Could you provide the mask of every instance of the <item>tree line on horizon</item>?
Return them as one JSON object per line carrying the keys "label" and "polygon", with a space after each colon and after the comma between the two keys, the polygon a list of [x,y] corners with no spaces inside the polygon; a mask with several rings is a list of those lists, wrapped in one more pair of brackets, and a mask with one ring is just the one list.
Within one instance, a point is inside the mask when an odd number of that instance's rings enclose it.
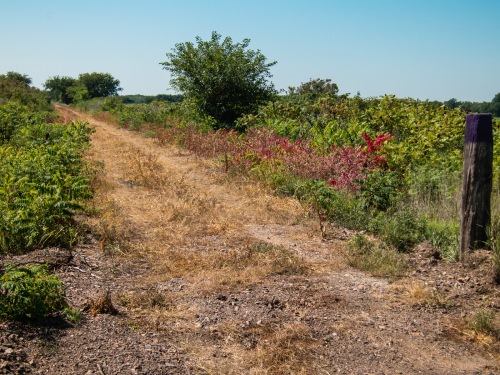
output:
{"label": "tree line on horizon", "polygon": [[[214,30],[210,40],[205,41],[196,36],[196,42],[177,43],[167,55],[167,60],[159,64],[171,73],[170,85],[181,94],[173,95],[162,94],[154,96],[140,95],[128,95],[121,97],[124,104],[146,104],[156,100],[160,101],[177,102],[187,100],[199,114],[213,119],[216,128],[234,128],[237,119],[244,115],[256,113],[260,106],[284,96],[304,95],[310,98],[315,95],[326,95],[338,98],[338,86],[329,79],[316,79],[302,84],[297,88],[289,88],[285,95],[278,92],[270,81],[271,75],[270,68],[278,62],[269,62],[259,50],[248,49],[251,40],[247,39],[235,44],[229,36],[224,38]],[[46,80],[43,85],[46,92],[52,101],[69,104],[95,98],[116,97],[121,90],[120,81],[108,73],[81,73],[77,78],[65,76],[53,76]],[[467,112],[489,112],[500,118],[500,93],[497,93],[491,102],[461,102],[454,98],[443,102],[431,102],[451,109],[459,108]],[[31,78],[24,74],[8,72],[1,77],[18,81],[27,86],[31,85]]]}
{"label": "tree line on horizon", "polygon": [[450,109],[459,108],[467,112],[482,113],[492,113],[496,117],[500,117],[500,93],[497,93],[494,97],[491,102],[480,102],[462,101],[458,101],[455,97],[449,100],[444,102],[443,104]]}

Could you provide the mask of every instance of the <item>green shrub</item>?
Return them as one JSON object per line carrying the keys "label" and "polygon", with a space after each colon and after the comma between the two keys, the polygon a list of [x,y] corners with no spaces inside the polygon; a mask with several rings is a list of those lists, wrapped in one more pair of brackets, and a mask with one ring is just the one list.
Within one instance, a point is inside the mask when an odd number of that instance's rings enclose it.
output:
{"label": "green shrub", "polygon": [[77,308],[73,308],[68,306],[63,310],[67,320],[72,323],[75,324],[82,320],[83,316],[83,311]]}
{"label": "green shrub", "polygon": [[0,145],[9,141],[16,133],[18,131],[24,127],[33,125],[39,123],[44,122],[45,118],[51,115],[49,112],[33,112],[27,107],[14,102],[10,102],[0,106]]}
{"label": "green shrub", "polygon": [[30,87],[26,83],[14,78],[14,77],[7,75],[0,75],[0,105],[7,103],[16,103],[16,104],[28,107],[30,111],[37,112],[51,112],[53,111],[48,94],[34,87]]}
{"label": "green shrub", "polygon": [[83,152],[88,146],[90,129],[83,123],[59,124],[42,124],[21,127],[12,137],[10,144],[0,146],[0,219],[0,252],[20,252],[51,245],[64,246],[71,246],[76,242],[77,233],[72,219],[76,211],[82,210],[84,201],[91,197],[91,187],[87,169],[83,161]]}
{"label": "green shrub", "polygon": [[0,317],[8,319],[20,319],[25,318],[34,319],[46,317],[50,314],[61,311],[68,306],[65,301],[65,295],[62,282],[54,275],[50,274],[46,266],[40,265],[31,265],[20,267],[11,264],[7,264],[0,278]]}
{"label": "green shrub", "polygon": [[402,185],[401,177],[399,173],[395,171],[387,171],[376,169],[366,174],[366,177],[360,181],[360,190],[356,197],[360,200],[362,207],[367,209],[372,208],[383,211],[387,210],[397,199],[400,193],[400,189]]}
{"label": "green shrub", "polygon": [[381,212],[370,221],[369,226],[370,232],[375,234],[384,241],[395,248],[399,251],[408,251],[416,244],[425,239],[425,221],[417,216],[416,212],[405,208],[394,212]]}
{"label": "green shrub", "polygon": [[460,222],[449,221],[434,219],[425,219],[425,239],[429,241],[435,248],[440,250],[442,257],[451,260],[457,261],[459,257]]}
{"label": "green shrub", "polygon": [[362,270],[370,272],[373,276],[386,277],[390,279],[396,279],[403,276],[408,267],[408,265],[403,255],[393,248],[382,243],[378,243],[369,239],[363,235],[356,235],[347,243],[346,254],[349,265]]}

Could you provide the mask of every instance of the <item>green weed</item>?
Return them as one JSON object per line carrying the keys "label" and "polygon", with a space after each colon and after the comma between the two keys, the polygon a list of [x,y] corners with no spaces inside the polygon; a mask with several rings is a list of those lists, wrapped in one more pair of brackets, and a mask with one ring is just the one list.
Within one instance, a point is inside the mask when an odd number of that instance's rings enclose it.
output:
{"label": "green weed", "polygon": [[20,319],[24,318],[33,319],[42,318],[52,313],[60,311],[68,307],[65,301],[65,295],[62,282],[54,275],[50,274],[46,266],[35,265],[20,267],[11,264],[7,264],[3,273],[0,278],[0,317],[7,319]]}
{"label": "green weed", "polygon": [[496,324],[496,311],[492,309],[482,308],[477,311],[469,320],[469,327],[476,333],[489,335],[495,337],[500,337],[500,328]]}
{"label": "green weed", "polygon": [[346,254],[349,265],[361,270],[366,271],[375,276],[388,278],[392,280],[396,279],[404,275],[408,267],[403,255],[393,248],[382,243],[371,240],[363,235],[356,235],[347,243]]}
{"label": "green weed", "polygon": [[67,320],[72,323],[75,324],[81,321],[83,317],[83,311],[77,308],[68,307],[64,309],[64,313],[66,317]]}

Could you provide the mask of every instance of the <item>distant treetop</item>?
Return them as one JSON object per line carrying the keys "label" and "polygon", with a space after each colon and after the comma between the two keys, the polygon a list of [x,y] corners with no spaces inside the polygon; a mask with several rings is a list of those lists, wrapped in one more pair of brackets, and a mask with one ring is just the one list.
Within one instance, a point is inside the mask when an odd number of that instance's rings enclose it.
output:
{"label": "distant treetop", "polygon": [[44,84],[45,89],[49,92],[52,100],[59,101],[68,104],[82,100],[103,97],[115,96],[123,89],[119,86],[121,82],[108,73],[100,73],[94,72],[92,73],[81,73],[77,79],[65,76],[62,77],[58,76],[50,77]]}

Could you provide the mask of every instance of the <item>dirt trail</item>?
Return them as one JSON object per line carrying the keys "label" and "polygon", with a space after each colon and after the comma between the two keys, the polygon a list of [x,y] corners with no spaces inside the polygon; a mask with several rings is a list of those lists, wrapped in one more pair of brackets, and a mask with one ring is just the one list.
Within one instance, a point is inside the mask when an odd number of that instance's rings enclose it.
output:
{"label": "dirt trail", "polygon": [[[334,374],[500,374],[499,357],[492,342],[479,343],[468,340],[461,330],[467,313],[481,306],[498,306],[498,290],[484,283],[478,275],[457,265],[418,263],[411,277],[393,284],[349,268],[342,257],[343,240],[322,240],[314,219],[294,200],[275,197],[264,188],[242,180],[228,182],[228,178],[210,163],[172,147],[160,147],[153,139],[92,118],[67,107],[57,107],[62,117],[89,121],[96,129],[92,139],[91,159],[104,162],[103,172],[98,180],[96,205],[101,214],[88,222],[96,234],[76,250],[70,264],[59,268],[58,272],[68,289],[68,298],[76,307],[88,306],[108,290],[119,315],[86,314],[83,321],[75,326],[57,327],[52,325],[25,329],[23,335],[14,334],[15,348],[26,346],[30,351],[18,349],[19,363],[34,373],[74,374]],[[436,285],[446,292],[451,303],[443,306],[412,303],[410,285]],[[22,329],[11,326],[6,330]]]}

